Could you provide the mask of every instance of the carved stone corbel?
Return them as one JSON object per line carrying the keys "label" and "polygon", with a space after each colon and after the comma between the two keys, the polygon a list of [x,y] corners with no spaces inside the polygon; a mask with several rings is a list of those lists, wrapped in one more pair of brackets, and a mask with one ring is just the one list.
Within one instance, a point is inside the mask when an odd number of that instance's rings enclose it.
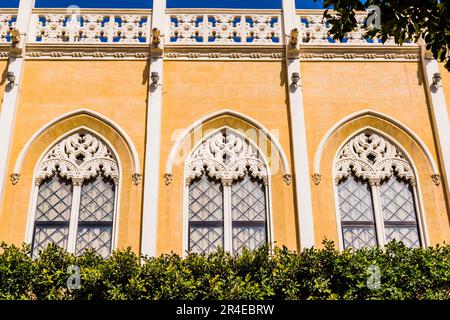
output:
{"label": "carved stone corbel", "polygon": [[19,182],[20,178],[20,174],[18,173],[13,173],[10,175],[10,179],[13,185],[15,185]]}
{"label": "carved stone corbel", "polygon": [[285,183],[285,184],[289,186],[292,182],[292,175],[290,174],[284,174],[283,176],[283,180]]}
{"label": "carved stone corbel", "polygon": [[164,176],[165,183],[166,185],[170,185],[173,179],[173,174],[169,173],[165,173]]}
{"label": "carved stone corbel", "polygon": [[22,36],[17,28],[11,27],[10,27],[9,31],[11,39],[10,50],[11,57],[12,56],[17,57],[21,55],[23,51],[22,38]]}
{"label": "carved stone corbel", "polygon": [[153,28],[151,32],[151,55],[154,56],[159,57],[163,55],[163,47],[162,43],[163,35],[161,35],[161,31],[157,28]]}
{"label": "carved stone corbel", "polygon": [[438,186],[441,184],[441,178],[440,174],[435,174],[431,175],[432,180],[435,185]]}
{"label": "carved stone corbel", "polygon": [[141,183],[143,175],[139,173],[135,173],[133,174],[132,175],[132,180],[134,184],[135,185],[139,185]]}
{"label": "carved stone corbel", "polygon": [[292,29],[288,38],[287,52],[288,58],[298,58],[299,56],[299,36],[300,32],[297,28],[293,28],[295,29]]}
{"label": "carved stone corbel", "polygon": [[322,177],[323,176],[319,173],[314,173],[312,176],[313,182],[314,180],[315,185],[319,185],[321,181]]}

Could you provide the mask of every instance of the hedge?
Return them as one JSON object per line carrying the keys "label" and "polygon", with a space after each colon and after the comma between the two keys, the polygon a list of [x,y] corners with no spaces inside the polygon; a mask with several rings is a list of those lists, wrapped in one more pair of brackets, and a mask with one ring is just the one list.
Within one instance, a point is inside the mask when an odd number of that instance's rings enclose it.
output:
{"label": "hedge", "polygon": [[[324,249],[307,249],[299,253],[283,248],[277,248],[272,251],[266,246],[251,252],[246,251],[237,256],[221,251],[207,255],[189,254],[183,258],[176,254],[168,254],[153,258],[141,258],[130,249],[114,252],[108,259],[103,259],[92,251],[87,251],[81,256],[71,255],[54,245],[49,245],[35,261],[30,256],[30,247],[26,245],[19,247],[2,243],[0,251],[0,299],[57,299],[65,300],[82,299],[111,300],[180,299],[249,299],[253,300],[290,299],[450,299],[450,245],[445,245],[426,248],[410,249],[401,243],[393,242],[383,248],[338,251],[332,242],[324,241]],[[81,287],[68,290],[67,281],[69,277],[68,268],[74,265],[79,267]]]}

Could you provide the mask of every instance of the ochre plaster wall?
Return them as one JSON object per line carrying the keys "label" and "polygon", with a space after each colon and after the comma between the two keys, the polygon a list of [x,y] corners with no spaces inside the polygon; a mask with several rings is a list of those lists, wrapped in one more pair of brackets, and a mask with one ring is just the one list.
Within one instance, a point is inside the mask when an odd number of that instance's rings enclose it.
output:
{"label": "ochre plaster wall", "polygon": [[[280,62],[185,62],[165,61],[164,69],[162,144],[160,171],[164,173],[166,163],[176,135],[180,129],[185,129],[194,122],[214,112],[225,109],[232,109],[257,121],[276,134],[290,161],[289,119],[286,102],[286,87],[284,81],[284,65]],[[184,161],[174,166],[172,183],[167,186],[161,179],[160,186],[157,252],[182,252],[183,226],[183,179]],[[271,183],[271,196],[273,226],[276,245],[286,245],[293,249],[297,249],[296,230],[296,217],[294,208],[293,185],[287,186],[282,179],[283,172],[279,170],[272,172]],[[204,128],[227,126],[237,129],[247,130],[252,127],[245,122],[233,117],[218,119],[215,124],[206,123]],[[273,149],[269,148],[269,156]]]}
{"label": "ochre plaster wall", "polygon": [[[255,120],[271,131],[278,139],[288,158],[289,166],[293,171],[285,69],[284,62],[164,61],[164,73],[161,151],[157,236],[157,253],[183,252],[183,224],[184,161],[186,153],[173,165],[173,183],[166,185],[163,178],[169,154],[180,132],[202,118],[220,110],[229,109]],[[68,112],[84,108],[98,112],[118,124],[130,137],[137,149],[142,173],[144,167],[147,85],[148,66],[142,61],[26,61],[22,89],[18,109],[8,172],[12,172],[19,153],[33,134],[47,123]],[[433,132],[430,121],[420,65],[414,62],[370,62],[302,62],[301,67],[310,172],[312,175],[314,155],[323,136],[337,122],[350,114],[368,109],[383,113],[407,126],[422,140],[437,163]],[[88,115],[78,115],[56,124],[40,136],[27,152],[23,163],[20,182],[14,187],[8,180],[0,216],[0,239],[12,243],[22,243],[25,238],[35,166],[45,150],[61,135],[80,126],[88,127],[105,137],[116,149],[122,166],[118,236],[118,247],[130,246],[137,252],[140,247],[142,203],[142,184],[136,186],[130,181],[133,170],[131,154],[125,142],[110,126]],[[316,243],[319,247],[324,237],[338,242],[332,171],[333,159],[340,145],[354,132],[368,126],[384,131],[404,147],[417,169],[427,231],[431,244],[450,239],[450,225],[442,187],[434,185],[431,179],[432,170],[429,162],[415,141],[393,122],[371,116],[363,116],[342,126],[326,143],[321,161],[322,182],[318,185],[311,182]],[[278,246],[285,245],[292,249],[298,249],[294,184],[286,185],[282,180],[283,172],[279,159],[272,160],[270,184],[273,238]],[[227,115],[203,123],[204,131],[225,126],[245,131],[257,128],[241,118]],[[187,153],[203,137],[192,133],[181,145]],[[268,149],[262,153],[269,159],[277,153],[269,142]],[[443,82],[447,96],[450,91],[450,79],[443,73]]]}
{"label": "ochre plaster wall", "polygon": [[[68,112],[83,108],[93,110],[110,119],[124,129],[136,146],[142,171],[144,163],[145,127],[147,88],[145,75],[146,61],[103,61],[99,62],[87,61],[27,61],[25,65],[21,96],[18,107],[8,172],[12,172],[19,153],[34,133],[47,123]],[[118,237],[118,247],[131,246],[134,250],[139,251],[140,236],[142,184],[135,186],[131,181],[132,168],[131,155],[123,140],[112,128],[89,116],[78,116],[64,121],[47,130],[30,149],[25,157],[19,183],[14,186],[8,181],[6,182],[5,197],[0,216],[0,239],[10,243],[19,243],[24,242],[35,167],[43,152],[59,137],[66,132],[81,125],[86,126],[106,137],[117,151],[122,165]]]}
{"label": "ochre plaster wall", "polygon": [[[308,153],[311,173],[313,173],[313,158],[321,139],[334,124],[346,116],[364,109],[370,109],[383,113],[407,126],[423,141],[436,161],[436,151],[428,110],[427,102],[420,65],[414,62],[396,63],[330,62],[302,62],[301,69],[303,84],[304,104],[308,145]],[[433,184],[431,178],[432,170],[418,146],[401,130],[389,123],[372,117],[367,117],[348,124],[336,133],[325,147],[321,163],[322,182],[317,186],[312,183],[312,192],[316,243],[320,243],[325,238],[338,241],[333,185],[332,168],[333,159],[340,145],[356,130],[368,126],[384,130],[402,145],[410,155],[419,173],[420,192],[425,211],[427,231],[429,235],[430,245],[450,238],[449,217],[446,210],[442,183],[439,187]]]}

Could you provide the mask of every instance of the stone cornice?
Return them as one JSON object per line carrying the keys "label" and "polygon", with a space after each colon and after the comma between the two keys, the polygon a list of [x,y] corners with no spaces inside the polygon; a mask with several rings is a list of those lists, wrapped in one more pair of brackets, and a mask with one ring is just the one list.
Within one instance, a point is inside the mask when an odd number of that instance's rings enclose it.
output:
{"label": "stone cornice", "polygon": [[372,61],[417,61],[420,59],[421,51],[419,46],[415,45],[396,46],[394,45],[309,45],[300,46],[299,56],[301,60],[308,61],[343,61],[341,60],[350,61],[355,60],[371,62]]}
{"label": "stone cornice", "polygon": [[7,43],[0,43],[0,60],[8,59],[9,55],[9,49],[10,45]]}
{"label": "stone cornice", "polygon": [[17,14],[17,9],[15,8],[0,8],[0,14],[7,14],[5,15],[12,14]]}
{"label": "stone cornice", "polygon": [[146,60],[149,55],[150,51],[148,44],[139,44],[117,45],[113,44],[105,45],[77,44],[28,44],[27,47],[26,59],[49,60],[122,60]]}
{"label": "stone cornice", "polygon": [[170,60],[282,60],[285,55],[285,51],[284,46],[280,45],[276,46],[272,45],[261,45],[253,46],[243,45],[237,46],[215,45],[207,45],[203,46],[193,45],[181,45],[183,46],[178,45],[166,45],[164,55],[165,59]]}
{"label": "stone cornice", "polygon": [[[150,44],[70,44],[64,43],[54,44],[32,43],[27,45],[26,59],[55,60],[146,60],[150,52]],[[420,47],[415,45],[396,46],[390,45],[330,45],[300,45],[298,56],[302,61],[368,61],[417,61],[420,57]],[[166,44],[164,50],[164,57],[168,60],[281,60],[285,58],[285,47],[281,45],[228,45]],[[8,45],[0,45],[0,57],[7,57]]]}

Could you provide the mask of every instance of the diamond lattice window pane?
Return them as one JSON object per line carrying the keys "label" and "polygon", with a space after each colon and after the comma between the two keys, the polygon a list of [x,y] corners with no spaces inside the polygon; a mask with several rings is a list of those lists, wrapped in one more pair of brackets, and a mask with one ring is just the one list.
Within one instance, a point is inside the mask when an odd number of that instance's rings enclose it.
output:
{"label": "diamond lattice window pane", "polygon": [[99,175],[94,179],[92,179],[84,183],[81,190],[79,221],[113,221],[114,216],[115,194],[115,185],[113,180],[102,176],[103,175]]}
{"label": "diamond lattice window pane", "polygon": [[223,247],[223,227],[218,227],[204,226],[206,227],[198,226],[190,226],[189,231],[189,250],[200,254],[204,253],[207,254],[211,252],[216,251],[219,247]]}
{"label": "diamond lattice window pane", "polygon": [[371,190],[369,184],[365,181],[356,177],[352,174],[338,185],[339,205],[341,218],[341,222],[344,244],[344,248],[357,248],[369,247],[377,244],[377,240],[375,230],[374,213]]}
{"label": "diamond lattice window pane", "polygon": [[103,257],[107,257],[111,253],[112,245],[112,235],[114,214],[115,196],[115,185],[112,179],[100,175],[84,183],[81,190],[80,207],[79,222],[77,234],[76,253],[81,254],[88,248],[93,249]]}
{"label": "diamond lattice window pane", "polygon": [[220,182],[204,175],[191,183],[189,187],[189,250],[198,253],[208,253],[218,249],[219,246],[223,247],[224,236],[223,225],[224,214],[223,210],[223,188]]}
{"label": "diamond lattice window pane", "polygon": [[93,249],[104,258],[108,257],[111,252],[112,236],[112,226],[79,226],[78,231],[76,247],[76,254],[82,254],[87,248]]}
{"label": "diamond lattice window pane", "polygon": [[220,182],[204,175],[202,177],[192,182],[189,187],[189,221],[223,221],[223,188]]}
{"label": "diamond lattice window pane", "polygon": [[351,175],[338,185],[339,206],[341,217],[341,221],[359,221],[357,222],[366,221],[374,221],[374,216],[372,198],[370,187],[368,183],[352,175]]}
{"label": "diamond lattice window pane", "polygon": [[242,179],[232,184],[232,217],[233,221],[266,221],[266,208],[265,187],[263,182],[247,175]]}
{"label": "diamond lattice window pane", "polygon": [[47,179],[41,183],[37,198],[36,221],[68,221],[70,218],[72,199],[72,185],[69,181],[55,175],[51,178]]}
{"label": "diamond lattice window pane", "polygon": [[266,243],[266,231],[265,226],[249,226],[247,227],[233,227],[233,253],[240,253],[243,249],[245,247],[250,250],[253,250]]}
{"label": "diamond lattice window pane", "polygon": [[376,238],[375,227],[359,227],[343,226],[342,228],[344,243],[344,248],[352,248],[357,249],[374,246],[377,244]]}
{"label": "diamond lattice window pane", "polygon": [[401,179],[396,176],[393,176],[380,185],[380,189],[381,201],[384,221],[401,221],[416,222],[416,216],[413,192],[412,191],[411,186],[408,182]]}
{"label": "diamond lattice window pane", "polygon": [[399,242],[403,242],[407,246],[412,248],[420,246],[420,240],[418,231],[417,227],[413,226],[409,227],[403,226],[387,226],[385,228],[386,242],[391,242],[389,241],[395,240]]}
{"label": "diamond lattice window pane", "polygon": [[67,250],[67,243],[70,217],[72,200],[72,184],[68,181],[54,174],[54,176],[42,182],[38,191],[34,233],[32,246],[33,256],[35,259],[41,250],[45,249],[49,243],[53,243]]}
{"label": "diamond lattice window pane", "polygon": [[36,258],[41,250],[45,249],[49,245],[47,244],[53,243],[59,246],[64,249],[68,249],[67,248],[68,233],[69,229],[68,225],[64,226],[39,225],[38,224],[35,228],[33,243],[33,247],[32,251],[33,253],[33,257]]}
{"label": "diamond lattice window pane", "polygon": [[392,176],[381,184],[380,188],[380,192],[383,216],[385,227],[386,242],[394,240],[400,241],[410,247],[416,247],[420,246],[420,239],[412,187],[410,183],[396,176]]}
{"label": "diamond lattice window pane", "polygon": [[266,205],[265,186],[263,182],[248,175],[242,179],[234,182],[231,188],[231,200],[232,222],[232,244],[234,253],[240,253],[244,247],[250,250],[254,249],[267,242],[266,229]]}

